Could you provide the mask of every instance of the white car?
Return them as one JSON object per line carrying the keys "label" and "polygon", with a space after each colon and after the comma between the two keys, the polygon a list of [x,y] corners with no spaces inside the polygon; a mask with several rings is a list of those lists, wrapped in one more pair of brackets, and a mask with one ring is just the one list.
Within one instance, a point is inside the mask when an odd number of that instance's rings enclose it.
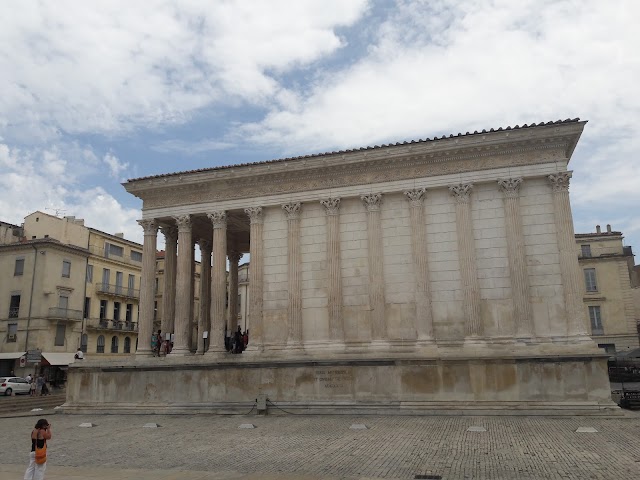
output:
{"label": "white car", "polygon": [[13,393],[18,394],[30,394],[30,385],[25,378],[18,377],[0,377],[0,393],[8,396]]}

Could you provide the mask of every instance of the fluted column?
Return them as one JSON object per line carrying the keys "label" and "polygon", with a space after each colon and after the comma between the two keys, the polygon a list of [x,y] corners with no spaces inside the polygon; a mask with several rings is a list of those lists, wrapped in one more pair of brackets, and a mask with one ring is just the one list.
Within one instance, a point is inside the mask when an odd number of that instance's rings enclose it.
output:
{"label": "fluted column", "polygon": [[369,276],[369,294],[371,314],[372,340],[375,342],[383,342],[388,340],[385,316],[384,279],[383,270],[383,258],[382,237],[381,218],[380,209],[382,201],[382,193],[361,195],[367,211],[368,254]]}
{"label": "fluted column", "polygon": [[572,173],[567,171],[548,176],[553,192],[554,217],[559,254],[560,267],[567,315],[567,336],[587,336],[586,318],[581,300],[582,286],[581,273],[575,249],[575,237],[569,195],[569,185]]}
{"label": "fluted column", "polygon": [[178,231],[176,226],[161,226],[160,228],[165,238],[164,276],[163,277],[164,284],[163,288],[162,309],[163,314],[162,318],[161,327],[163,334],[169,333],[173,333],[175,328],[175,310],[176,276],[177,242]]}
{"label": "fluted column", "polygon": [[329,198],[320,202],[325,208],[327,219],[327,287],[329,322],[329,335],[332,342],[340,344],[344,342],[344,327],[342,315],[341,249],[340,248],[340,220],[339,216],[340,198]]}
{"label": "fluted column", "polygon": [[300,220],[301,202],[293,202],[281,206],[287,219],[288,229],[288,239],[287,243],[288,257],[288,344],[295,347],[302,345],[302,302],[301,275],[300,266],[301,262],[300,253]]}
{"label": "fluted column", "polygon": [[227,219],[225,211],[216,211],[211,213],[207,214],[213,225],[212,270],[211,297],[211,319],[210,346],[208,351],[214,353],[225,351],[224,339],[225,315],[226,293],[226,263],[227,241]]}
{"label": "fluted column", "polygon": [[245,213],[249,216],[250,222],[250,255],[249,278],[249,294],[250,300],[248,316],[250,333],[248,351],[263,351],[263,323],[262,319],[263,303],[263,243],[262,239],[263,225],[263,216],[262,207],[251,207],[245,209]]}
{"label": "fluted column", "polygon": [[504,195],[505,223],[509,265],[515,323],[515,337],[524,340],[531,339],[534,335],[532,312],[529,295],[529,286],[528,275],[526,266],[524,237],[521,218],[519,194],[519,189],[523,178],[498,179],[499,186]]}
{"label": "fluted column", "polygon": [[198,243],[200,248],[201,256],[200,294],[199,317],[198,330],[197,353],[202,355],[205,351],[205,340],[203,337],[203,331],[210,331],[210,320],[209,304],[211,276],[211,255],[212,251],[211,242],[200,238]]}
{"label": "fluted column", "polygon": [[229,318],[228,326],[229,330],[232,334],[237,330],[238,322],[237,323],[238,309],[238,264],[243,255],[242,253],[233,250],[229,253],[228,258],[230,267],[229,270],[229,306],[228,310]]}
{"label": "fluted column", "polygon": [[419,188],[403,192],[409,201],[411,228],[411,237],[414,269],[416,280],[416,318],[415,325],[418,342],[432,342],[434,337],[430,287],[425,227],[424,205],[423,201],[426,195],[426,188]]}
{"label": "fluted column", "polygon": [[138,346],[136,352],[137,355],[152,355],[151,339],[153,328],[155,269],[158,225],[155,220],[139,220],[138,222],[144,230],[144,237],[139,308],[138,331]]}
{"label": "fluted column", "polygon": [[193,299],[191,298],[191,284],[193,276],[193,269],[192,252],[193,248],[191,219],[190,215],[183,215],[175,218],[178,226],[178,250],[175,309],[176,307],[175,336],[174,345],[171,355],[186,355],[191,353],[190,349],[191,337],[192,333],[191,328],[191,312]]}
{"label": "fluted column", "polygon": [[449,187],[451,194],[455,197],[456,205],[456,221],[458,249],[462,283],[464,300],[465,326],[465,334],[468,339],[472,340],[483,335],[483,328],[480,310],[480,298],[477,274],[477,267],[471,214],[470,195],[472,184],[460,184]]}

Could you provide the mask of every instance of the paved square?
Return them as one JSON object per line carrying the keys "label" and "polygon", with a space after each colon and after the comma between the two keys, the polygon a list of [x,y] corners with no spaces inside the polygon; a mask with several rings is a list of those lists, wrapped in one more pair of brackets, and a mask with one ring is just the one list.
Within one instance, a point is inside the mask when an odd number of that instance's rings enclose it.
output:
{"label": "paved square", "polygon": [[[167,470],[163,478],[347,478],[415,479],[417,475],[439,476],[443,479],[640,479],[640,415],[629,413],[622,418],[560,417],[522,417],[304,416],[143,416],[53,415],[47,417],[53,425],[54,438],[49,445],[49,467],[54,479],[66,477],[56,466],[81,467],[95,479],[143,477],[124,469]],[[0,480],[19,478],[20,464],[26,466],[30,430],[38,417],[0,418]],[[576,433],[578,427],[594,427],[595,433]],[[239,429],[240,424],[254,423],[255,429]],[[351,430],[352,424],[366,424],[367,429]],[[79,428],[83,422],[95,423],[95,428]],[[143,428],[150,422],[158,423],[160,428]],[[485,427],[486,431],[467,431],[471,427]]]}

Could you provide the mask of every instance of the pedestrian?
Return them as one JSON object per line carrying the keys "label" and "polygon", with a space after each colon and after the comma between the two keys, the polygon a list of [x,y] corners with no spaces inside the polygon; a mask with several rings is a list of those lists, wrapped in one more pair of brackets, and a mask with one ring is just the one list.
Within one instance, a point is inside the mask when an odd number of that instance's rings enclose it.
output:
{"label": "pedestrian", "polygon": [[43,396],[47,396],[49,393],[49,388],[48,388],[46,380],[45,379],[42,385],[42,389],[41,393]]}
{"label": "pedestrian", "polygon": [[30,396],[35,396],[36,394],[36,379],[34,378],[33,377],[30,383]]}
{"label": "pedestrian", "polygon": [[31,451],[29,457],[29,464],[24,476],[24,480],[43,480],[46,468],[46,451],[47,441],[52,438],[51,424],[45,419],[39,419],[31,433]]}
{"label": "pedestrian", "polygon": [[74,354],[74,359],[82,360],[84,359],[84,355],[82,349],[79,347],[75,355]]}
{"label": "pedestrian", "polygon": [[29,373],[25,378],[26,382],[30,384],[32,380],[32,377]]}
{"label": "pedestrian", "polygon": [[151,339],[151,347],[153,355],[154,356],[158,355],[157,354],[158,343],[159,341],[158,336],[154,333],[153,332]]}

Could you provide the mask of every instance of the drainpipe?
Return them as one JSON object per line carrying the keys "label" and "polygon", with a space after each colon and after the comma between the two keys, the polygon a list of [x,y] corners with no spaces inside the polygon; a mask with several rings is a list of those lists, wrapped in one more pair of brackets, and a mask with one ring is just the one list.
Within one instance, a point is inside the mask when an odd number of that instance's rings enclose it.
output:
{"label": "drainpipe", "polygon": [[32,276],[31,292],[30,295],[28,313],[26,332],[25,339],[25,348],[24,346],[25,351],[29,351],[28,350],[29,328],[30,324],[32,309],[32,302],[34,291],[36,268],[37,261],[38,249],[37,245],[32,245],[34,249],[34,262]]}

